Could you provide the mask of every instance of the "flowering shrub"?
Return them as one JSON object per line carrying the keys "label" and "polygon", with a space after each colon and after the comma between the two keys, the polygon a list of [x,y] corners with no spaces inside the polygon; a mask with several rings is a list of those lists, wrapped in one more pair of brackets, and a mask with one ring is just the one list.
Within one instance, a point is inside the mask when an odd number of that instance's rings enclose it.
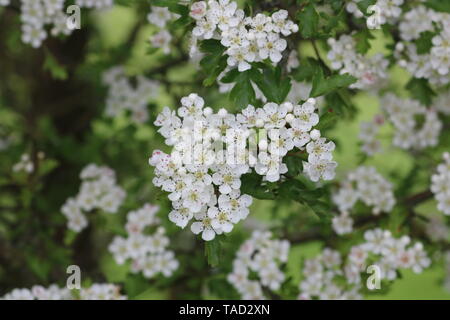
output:
{"label": "flowering shrub", "polygon": [[[432,0],[239,0],[154,0],[150,1],[112,0],[0,0],[0,189],[0,299],[341,299],[450,297],[450,233],[450,7],[446,1]],[[433,289],[416,291],[419,286]]]}

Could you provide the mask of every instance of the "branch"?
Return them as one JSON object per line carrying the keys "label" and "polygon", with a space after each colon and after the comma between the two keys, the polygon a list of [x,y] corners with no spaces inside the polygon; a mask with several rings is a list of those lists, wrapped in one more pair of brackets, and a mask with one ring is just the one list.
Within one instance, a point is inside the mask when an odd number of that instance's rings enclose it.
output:
{"label": "branch", "polygon": [[403,202],[406,206],[411,207],[417,206],[417,205],[430,199],[433,197],[433,193],[429,190],[428,190],[421,192],[405,199]]}

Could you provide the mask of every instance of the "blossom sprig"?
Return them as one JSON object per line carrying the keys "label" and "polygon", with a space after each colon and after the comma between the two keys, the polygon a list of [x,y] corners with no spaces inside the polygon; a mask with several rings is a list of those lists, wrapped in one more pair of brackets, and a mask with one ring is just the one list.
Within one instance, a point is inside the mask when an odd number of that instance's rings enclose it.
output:
{"label": "blossom sprig", "polygon": [[80,176],[82,182],[78,194],[74,197],[68,198],[60,210],[68,220],[68,228],[77,233],[82,231],[88,225],[88,221],[84,213],[89,212],[95,209],[103,210],[105,212],[113,214],[117,212],[119,208],[125,199],[126,193],[121,187],[117,185],[115,173],[112,169],[104,166],[98,166],[94,164],[90,164],[81,171]]}
{"label": "blossom sprig", "polygon": [[316,99],[308,99],[303,105],[297,105],[287,102],[281,104],[267,103],[261,108],[256,108],[250,105],[237,115],[229,114],[224,108],[214,114],[211,108],[205,106],[204,100],[195,93],[181,99],[182,106],[175,112],[166,107],[156,120],[155,125],[161,127],[158,131],[165,139],[166,145],[174,147],[170,155],[158,150],[154,151],[149,161],[150,165],[155,167],[154,185],[169,193],[168,197],[172,202],[173,210],[169,215],[169,219],[183,229],[194,218],[191,229],[194,234],[201,233],[204,240],[208,241],[214,239],[215,235],[230,232],[234,225],[248,216],[253,197],[241,193],[241,176],[253,170],[267,181],[276,182],[288,171],[286,164],[282,162],[287,153],[295,148],[304,151],[308,154],[308,161],[303,162],[304,173],[313,181],[333,179],[337,163],[333,161],[332,153],[335,147],[334,143],[322,137],[319,130],[312,128],[319,123],[319,117],[315,109]]}
{"label": "blossom sprig", "polygon": [[[116,236],[109,246],[109,250],[113,255],[116,262],[120,265],[124,264],[127,260],[131,260],[131,271],[135,273],[142,272],[145,278],[150,278],[154,277],[160,273],[168,277],[178,268],[179,263],[175,256],[174,252],[167,248],[170,242],[168,237],[165,234],[165,229],[159,225],[161,221],[155,216],[160,207],[148,204],[145,204],[143,207],[135,211],[130,211],[127,216],[127,222],[125,227],[128,234],[127,238]],[[144,231],[150,227],[156,228],[152,234]]]}
{"label": "blossom sprig", "polygon": [[343,181],[339,190],[332,197],[334,202],[338,207],[341,212],[350,212],[358,200],[360,200],[367,205],[372,207],[372,212],[376,215],[382,212],[390,212],[395,204],[396,202],[394,197],[392,184],[379,174],[374,167],[361,166],[348,174],[347,179]]}
{"label": "blossom sprig", "polygon": [[178,18],[180,15],[170,12],[168,8],[164,7],[151,6],[151,11],[147,16],[147,20],[153,25],[154,25],[159,29],[157,33],[153,34],[150,38],[151,45],[155,48],[162,48],[164,53],[166,54],[170,53],[170,44],[172,39],[172,35],[167,29],[167,24],[171,21]]}
{"label": "blossom sprig", "polygon": [[149,115],[147,107],[149,102],[157,96],[159,91],[159,83],[148,79],[143,76],[138,76],[136,86],[132,85],[129,78],[126,75],[123,67],[119,66],[120,67],[114,67],[106,71],[103,75],[103,83],[108,86],[108,95],[106,101],[106,105],[105,114],[110,117],[115,117],[125,112],[131,112],[131,118],[133,122],[138,124],[143,123],[149,120]]}
{"label": "blossom sprig", "polygon": [[15,172],[20,172],[22,171],[28,173],[32,173],[34,170],[34,164],[30,157],[30,155],[26,153],[24,153],[23,155],[22,153],[20,160],[15,164],[14,165],[12,169]]}
{"label": "blossom sprig", "polygon": [[227,48],[226,53],[228,55],[227,64],[232,67],[236,66],[241,73],[251,68],[250,63],[269,59],[272,63],[277,64],[282,58],[282,53],[287,47],[287,42],[281,36],[287,36],[298,31],[298,26],[289,19],[287,10],[280,10],[275,12],[270,16],[260,13],[253,17],[249,17],[245,16],[244,11],[238,8],[236,2],[228,0],[221,0],[217,1],[212,0],[208,1],[201,1],[193,3],[191,7],[190,16],[196,20],[196,25],[192,33],[195,38],[200,39],[208,39],[215,38],[219,39],[222,45]]}
{"label": "blossom sprig", "polygon": [[81,300],[126,300],[128,296],[121,295],[119,286],[112,284],[94,283],[89,287],[78,290],[72,291],[65,287],[60,287],[55,284],[53,284],[46,288],[37,284],[30,289],[24,288],[17,288],[6,294],[2,297],[0,297],[0,300]]}
{"label": "blossom sprig", "polygon": [[369,156],[372,156],[377,153],[381,152],[382,149],[381,142],[378,138],[380,128],[384,123],[384,117],[381,115],[376,115],[372,121],[368,122],[361,122],[360,127],[359,138],[362,143],[361,149],[363,153]]}
{"label": "blossom sprig", "polygon": [[[228,274],[227,279],[239,293],[244,300],[261,300],[266,299],[263,292],[263,286],[272,291],[278,291],[286,277],[280,267],[287,262],[289,253],[290,245],[289,241],[285,240],[272,239],[272,232],[258,231],[254,231],[249,239],[244,242],[239,249],[233,262],[233,268],[232,273]],[[257,279],[250,277],[252,274],[256,275]]]}
{"label": "blossom sprig", "polygon": [[[381,100],[382,110],[387,114],[386,118],[393,124],[395,131],[392,144],[403,149],[412,149],[419,150],[437,145],[439,141],[439,137],[442,129],[442,123],[435,108],[427,108],[415,100],[409,99],[402,99],[392,94],[386,94]],[[424,118],[423,123],[419,125],[417,118],[420,116]]]}
{"label": "blossom sprig", "polygon": [[[377,0],[374,5],[368,7],[370,13],[374,13],[367,18],[367,26],[372,29],[378,28],[387,23],[391,24],[396,23],[399,19],[402,13],[402,5],[404,4],[404,0]],[[352,0],[347,3],[346,8],[347,11],[357,18],[364,18],[364,13],[359,9],[357,4],[363,0]]]}
{"label": "blossom sprig", "polygon": [[447,90],[442,92],[437,96],[433,102],[433,107],[439,112],[444,115],[450,115],[450,103],[449,105],[450,97],[450,90]]}
{"label": "blossom sprig", "polygon": [[[20,8],[21,12],[22,32],[22,41],[36,48],[40,47],[45,39],[50,35],[56,37],[60,35],[69,35],[74,31],[68,25],[69,16],[65,12],[66,4],[66,0],[21,0]],[[81,7],[101,9],[108,8],[113,5],[113,0],[76,0],[75,4]],[[0,6],[5,6],[10,5],[10,0],[0,0]]]}
{"label": "blossom sprig", "polygon": [[[399,26],[400,37],[404,42],[397,42],[394,54],[400,65],[406,69],[417,78],[427,78],[434,86],[446,86],[450,81],[450,51],[448,43],[450,42],[450,14],[435,11],[420,4],[404,14]],[[420,51],[414,41],[418,40],[425,32],[435,33],[431,40],[431,48],[425,52]]]}
{"label": "blossom sprig", "polygon": [[[425,228],[425,232],[429,239],[433,242],[443,242],[448,240],[450,235],[450,228],[446,225],[444,220],[442,216],[431,216],[427,222],[426,223]],[[449,183],[449,187],[450,189],[450,185]]]}
{"label": "blossom sprig", "polygon": [[443,154],[443,162],[437,166],[436,172],[431,178],[431,191],[434,193],[436,201],[438,202],[437,208],[446,215],[450,215],[450,153],[447,152]]}
{"label": "blossom sprig", "polygon": [[350,85],[350,88],[375,91],[381,89],[385,83],[388,76],[387,69],[389,64],[388,60],[384,58],[383,54],[379,53],[369,57],[357,52],[356,47],[357,44],[352,35],[341,35],[338,39],[330,38],[327,40],[330,50],[327,55],[328,58],[331,62],[331,67],[333,70],[337,70],[342,74],[348,73],[359,80],[355,83]]}
{"label": "blossom sprig", "polygon": [[322,300],[363,299],[361,291],[364,285],[362,274],[366,272],[369,266],[377,267],[380,273],[380,280],[392,281],[398,278],[398,269],[410,269],[416,273],[420,273],[430,265],[430,260],[421,242],[413,243],[409,236],[403,236],[399,238],[394,238],[390,231],[377,228],[364,233],[364,242],[351,247],[347,256],[343,256],[337,251],[327,248],[317,257],[305,260],[302,272],[304,277],[299,286],[300,292],[299,299],[318,299]]}

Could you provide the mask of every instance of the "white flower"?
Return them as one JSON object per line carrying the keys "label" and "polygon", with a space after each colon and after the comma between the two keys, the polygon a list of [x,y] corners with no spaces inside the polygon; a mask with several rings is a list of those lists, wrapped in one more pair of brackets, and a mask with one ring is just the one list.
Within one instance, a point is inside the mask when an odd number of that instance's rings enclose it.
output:
{"label": "white flower", "polygon": [[375,252],[373,253],[378,254],[382,252],[385,247],[387,242],[386,242],[391,236],[391,232],[380,229],[375,229],[373,230],[369,230],[364,233],[364,237],[366,241],[365,248],[370,251]]}
{"label": "white flower", "polygon": [[172,18],[172,14],[171,13],[166,7],[159,7],[153,6],[151,7],[151,11],[148,15],[147,18],[149,22],[159,27],[159,28],[163,28],[165,27],[167,22]]}
{"label": "white flower", "polygon": [[179,262],[174,257],[174,253],[171,251],[166,251],[162,253],[155,256],[155,260],[156,268],[166,277],[168,277],[172,275],[175,270],[179,268]]}
{"label": "white flower", "polygon": [[[280,268],[280,264],[286,261],[290,245],[288,241],[278,240],[271,240],[272,236],[270,232],[266,232],[254,231],[250,239],[246,240],[239,249],[233,262],[233,271],[227,276],[227,280],[232,284],[239,293],[243,299],[264,299],[262,286],[267,287],[268,290],[278,290],[285,279],[285,275]],[[254,272],[258,279],[254,280],[249,279],[250,269]]]}
{"label": "white flower", "polygon": [[215,185],[219,186],[219,191],[223,194],[228,194],[234,190],[239,189],[241,185],[241,180],[240,182],[239,174],[236,173],[232,170],[228,168],[223,168],[222,170],[213,174],[212,178]]}
{"label": "white flower", "polygon": [[150,41],[153,47],[158,48],[162,48],[164,53],[166,54],[170,53],[170,43],[172,38],[171,34],[167,31],[166,30],[162,30],[152,36],[151,35]]}
{"label": "white flower", "polygon": [[46,32],[41,25],[29,24],[24,24],[22,27],[22,40],[24,43],[31,44],[31,46],[35,48],[40,47],[43,41],[47,38],[47,34]]}
{"label": "white flower", "polygon": [[201,220],[193,223],[192,222],[191,229],[194,234],[202,234],[202,239],[206,241],[210,241],[214,239],[216,234],[217,233],[221,233],[221,231],[219,230],[214,229],[212,225],[212,220],[207,214],[203,213],[199,214],[195,215],[196,220]]}
{"label": "white flower", "polygon": [[333,217],[332,221],[332,225],[334,230],[338,235],[342,235],[347,234],[352,232],[353,228],[353,219],[351,219],[349,215],[345,213],[343,213],[339,216]]}
{"label": "white flower", "polygon": [[325,180],[332,180],[335,175],[335,168],[337,167],[337,163],[334,161],[330,161],[323,159],[311,163],[309,162],[303,162],[304,166],[304,172],[309,176],[312,181],[317,182],[321,177]]}
{"label": "white flower", "polygon": [[197,21],[197,23],[196,27],[194,27],[193,31],[193,35],[196,37],[202,37],[205,39],[211,39],[213,36],[216,29],[216,24],[211,21],[210,21],[207,16],[206,18],[202,18],[202,19]]}
{"label": "white flower", "polygon": [[257,40],[258,45],[260,49],[259,54],[262,59],[270,58],[271,62],[278,63],[282,58],[281,52],[285,50],[287,46],[286,40],[280,38],[278,34],[274,33],[269,33],[266,38],[262,38]]}
{"label": "white flower", "polygon": [[229,56],[227,60],[227,64],[232,67],[237,66],[240,73],[250,69],[251,67],[252,66],[248,63],[254,61],[255,57],[254,53],[250,52],[245,48],[231,48],[226,51]]}
{"label": "white flower", "polygon": [[198,1],[200,2],[195,2],[191,5],[190,12],[190,16],[196,20],[198,20],[202,18],[206,15],[207,5],[205,1]]}

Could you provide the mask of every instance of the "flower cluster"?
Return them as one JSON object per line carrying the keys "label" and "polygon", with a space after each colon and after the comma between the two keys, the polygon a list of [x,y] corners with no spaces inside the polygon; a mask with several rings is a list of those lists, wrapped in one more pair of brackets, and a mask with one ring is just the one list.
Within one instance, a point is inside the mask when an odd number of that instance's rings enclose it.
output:
{"label": "flower cluster", "polygon": [[[396,46],[395,56],[399,61],[400,66],[404,67],[417,78],[426,78],[433,84],[439,86],[444,86],[450,82],[449,72],[450,68],[450,49],[448,44],[450,41],[450,14],[436,12],[421,5],[413,8],[405,14],[399,26],[400,36],[404,42],[398,42]],[[418,51],[416,44],[411,42],[420,38],[424,32],[430,32],[435,33],[432,39],[432,46],[429,52],[424,53]]]}
{"label": "flower cluster", "polygon": [[162,29],[166,27],[167,23],[171,20],[176,17],[176,14],[171,13],[168,8],[164,7],[161,7],[151,6],[151,11],[147,16],[147,20],[152,24]]}
{"label": "flower cluster", "polygon": [[88,212],[98,208],[108,213],[116,213],[124,200],[126,194],[124,190],[116,184],[116,179],[114,171],[107,167],[102,166],[100,167],[94,164],[89,164],[80,172],[80,177],[82,181],[79,192],[75,197],[68,198],[62,207],[61,210],[68,220],[68,228],[76,232],[83,230],[88,224],[87,218],[85,217],[84,212]]}
{"label": "flower cluster", "polygon": [[227,277],[227,279],[239,293],[244,300],[260,300],[265,299],[263,292],[263,286],[273,291],[278,290],[285,279],[285,275],[280,269],[281,265],[287,262],[290,248],[290,243],[286,240],[273,240],[271,232],[254,231],[250,239],[246,240],[239,249],[233,262],[233,271]]}
{"label": "flower cluster", "polygon": [[381,151],[381,143],[379,139],[377,139],[380,127],[384,124],[384,116],[378,115],[374,117],[373,121],[369,122],[362,122],[360,126],[360,130],[359,137],[362,143],[362,147],[361,148],[364,153],[369,156],[372,156],[377,153]]}
{"label": "flower cluster", "polygon": [[448,90],[441,93],[437,96],[433,102],[433,107],[439,112],[445,115],[450,115],[450,102],[449,104],[450,98],[450,90]]}
{"label": "flower cluster", "polygon": [[300,293],[298,299],[303,300],[317,299],[324,300],[359,300],[363,298],[359,293],[359,287],[354,285],[340,286],[336,280],[344,274],[341,267],[342,261],[342,257],[338,252],[328,248],[325,248],[319,256],[304,261],[302,272],[302,280],[299,286]]}
{"label": "flower cluster", "polygon": [[[402,99],[392,94],[386,94],[381,100],[382,109],[386,112],[388,120],[393,124],[395,131],[393,141],[393,145],[404,149],[424,149],[424,148],[437,145],[439,137],[442,127],[442,123],[439,119],[437,112],[432,108],[429,109],[421,105],[418,101],[410,99]],[[419,117],[423,118],[423,123],[419,126]]]}
{"label": "flower cluster", "polygon": [[430,266],[431,261],[428,257],[421,242],[417,242],[412,244],[409,236],[403,236],[399,238],[394,238],[390,231],[377,228],[378,229],[369,230],[364,233],[365,242],[351,248],[347,258],[347,262],[344,268],[345,276],[349,283],[357,284],[361,282],[360,274],[366,270],[367,266],[372,265],[379,267],[381,272],[381,279],[394,280],[398,277],[397,269],[410,269],[416,273],[420,273],[426,268]]}
{"label": "flower cluster", "polygon": [[444,219],[441,218],[443,217],[431,216],[427,222],[425,226],[425,232],[428,237],[431,241],[436,242],[446,241],[449,239],[450,233],[450,229],[445,223]]}
{"label": "flower cluster", "polygon": [[437,208],[446,215],[450,215],[450,153],[447,152],[443,154],[444,162],[438,165],[436,172],[431,179],[431,191],[434,193],[436,201],[438,202]]}
{"label": "flower cluster", "polygon": [[253,17],[246,17],[243,10],[237,8],[237,3],[229,0],[210,0],[207,2],[203,1],[192,3],[190,16],[196,20],[196,26],[193,30],[193,36],[200,39],[210,39],[214,37],[219,38],[223,46],[227,47],[228,65],[232,67],[237,66],[239,71],[242,72],[251,68],[250,63],[267,59],[276,64],[282,59],[282,53],[287,47],[287,41],[280,36],[287,36],[298,31],[298,26],[288,19],[288,13],[285,9],[273,13],[270,17],[264,14],[260,13]]}
{"label": "flower cluster", "polygon": [[22,154],[20,160],[20,161],[15,164],[14,165],[12,169],[14,172],[18,172],[23,171],[27,173],[32,173],[34,170],[34,164],[30,158],[30,155],[28,154]]}
{"label": "flower cluster", "polygon": [[[42,43],[48,36],[48,29],[52,36],[69,35],[73,30],[68,25],[69,16],[64,12],[65,8],[65,0],[21,0],[22,41],[36,48],[40,47]],[[75,2],[78,6],[92,8],[92,7],[101,8],[112,6],[114,0],[76,0]],[[10,0],[0,0],[0,6],[6,6],[10,4]]]}
{"label": "flower cluster", "polygon": [[[405,0],[377,0],[374,5],[368,7],[368,12],[373,14],[367,18],[367,26],[372,29],[378,28],[382,25],[388,23],[392,23],[396,22],[402,13],[401,7]],[[363,0],[352,0],[347,3],[346,10],[350,13],[357,18],[361,18],[365,16],[362,11],[358,7],[357,3]]]}
{"label": "flower cluster", "polygon": [[48,288],[38,285],[34,286],[30,289],[24,288],[18,288],[13,290],[0,298],[0,300],[81,300],[123,300],[128,298],[120,293],[120,289],[118,286],[111,284],[96,284],[96,283],[87,288],[82,288],[73,292],[66,288],[60,287],[55,284],[50,285]]}
{"label": "flower cluster", "polygon": [[361,166],[354,171],[349,173],[346,180],[342,184],[338,192],[333,195],[333,200],[341,212],[347,212],[351,210],[358,200],[360,200],[368,206],[373,206],[372,212],[376,215],[382,212],[390,212],[395,204],[395,200],[391,184],[378,173],[374,167]]}
{"label": "flower cluster", "polygon": [[[315,111],[315,99],[310,99],[302,105],[294,105],[288,102],[282,104],[268,103],[262,108],[255,108],[251,105],[235,116],[222,109],[216,114],[208,107],[204,108],[204,100],[195,93],[181,99],[178,115],[166,107],[156,120],[155,125],[161,127],[158,131],[166,138],[166,144],[174,147],[170,155],[158,150],[153,153],[149,164],[154,166],[156,177],[153,181],[155,185],[168,193],[174,209],[169,215],[169,219],[184,229],[194,216],[196,221],[191,226],[191,230],[196,234],[202,233],[203,240],[212,240],[218,234],[231,232],[234,224],[247,217],[252,200],[250,196],[240,194],[241,176],[246,173],[251,172],[251,168],[266,180],[272,182],[278,181],[287,171],[287,167],[281,159],[295,147],[308,153],[308,162],[304,162],[304,171],[313,182],[321,179],[332,180],[337,163],[331,160],[334,143],[320,137],[320,132],[312,128],[319,123],[319,117]],[[260,152],[256,154],[258,148]]]}
{"label": "flower cluster", "polygon": [[336,234],[341,235],[348,234],[352,232],[353,230],[353,220],[350,216],[349,212],[345,211],[332,218],[332,227]]}
{"label": "flower cluster", "polygon": [[142,76],[137,76],[136,86],[134,87],[126,75],[124,69],[121,67],[114,67],[104,73],[103,77],[103,81],[109,88],[106,103],[106,115],[110,117],[115,117],[120,114],[127,111],[131,112],[132,120],[136,123],[143,123],[149,120],[149,116],[147,106],[150,100],[157,96],[159,88],[159,84]]}
{"label": "flower cluster", "polygon": [[151,11],[147,17],[148,21],[159,28],[158,32],[150,37],[150,42],[154,48],[162,48],[164,53],[167,54],[170,52],[170,43],[172,39],[172,35],[165,28],[168,22],[178,17],[178,15],[171,12],[165,7],[161,7],[151,6]]}
{"label": "flower cluster", "polygon": [[394,238],[390,231],[379,229],[367,230],[364,235],[365,242],[350,248],[349,253],[344,261],[339,252],[326,248],[320,256],[305,261],[303,269],[303,279],[300,284],[300,299],[319,299],[323,300],[346,299],[363,299],[360,290],[363,286],[361,274],[366,272],[367,267],[372,266],[380,271],[381,280],[394,281],[398,276],[397,269],[411,269],[416,273],[420,273],[431,264],[421,243],[417,242],[412,245],[409,237]]}
{"label": "flower cluster", "polygon": [[[160,207],[147,204],[138,210],[129,212],[127,216],[127,222],[125,227],[128,234],[127,238],[116,236],[110,245],[109,250],[113,255],[116,262],[121,265],[129,259],[132,260],[131,270],[135,273],[142,272],[146,278],[151,278],[161,272],[165,277],[169,277],[178,267],[179,263],[175,258],[174,252],[168,250],[169,240],[165,235],[165,229],[159,225],[159,219],[155,216]],[[144,233],[145,229],[150,227],[157,227],[155,232],[150,235]]]}
{"label": "flower cluster", "polygon": [[358,79],[358,81],[350,86],[350,88],[369,90],[375,90],[384,85],[388,77],[387,70],[389,62],[384,58],[383,54],[379,53],[371,57],[364,56],[356,51],[356,42],[351,35],[343,35],[338,39],[331,38],[327,41],[330,48],[327,56],[331,63],[331,68],[334,70],[338,70],[342,74],[347,73]]}

